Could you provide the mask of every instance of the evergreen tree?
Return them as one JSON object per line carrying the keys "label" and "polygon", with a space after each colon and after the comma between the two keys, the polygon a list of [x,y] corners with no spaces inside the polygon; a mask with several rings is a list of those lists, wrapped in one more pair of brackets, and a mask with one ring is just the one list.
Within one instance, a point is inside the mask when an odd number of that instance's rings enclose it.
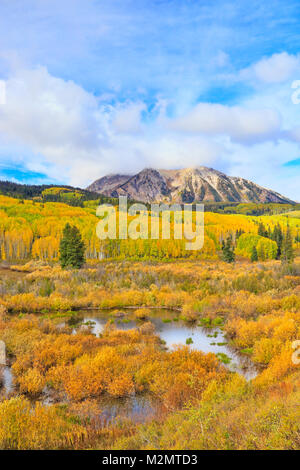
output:
{"label": "evergreen tree", "polygon": [[222,256],[224,261],[230,263],[234,262],[235,260],[235,255],[233,246],[232,241],[232,237],[230,236],[228,236],[226,241],[222,246]]}
{"label": "evergreen tree", "polygon": [[62,268],[64,268],[68,265],[70,246],[71,230],[71,226],[67,223],[64,228],[63,230],[63,234],[62,238],[60,242],[60,261]]}
{"label": "evergreen tree", "polygon": [[60,243],[60,260],[62,268],[70,267],[75,268],[81,268],[85,261],[84,250],[85,252],[85,247],[79,229],[75,226],[71,226],[67,223],[63,231],[63,236]]}
{"label": "evergreen tree", "polygon": [[258,261],[258,255],[257,250],[255,246],[253,246],[251,256],[251,262],[255,262]]}
{"label": "evergreen tree", "polygon": [[283,237],[282,248],[281,259],[282,263],[289,263],[293,262],[294,258],[293,242],[292,237],[292,236],[289,225],[288,224],[287,229],[284,238]]}
{"label": "evergreen tree", "polygon": [[271,237],[273,241],[275,241],[277,244],[277,254],[276,258],[279,259],[280,259],[281,255],[283,238],[283,235],[281,227],[279,223],[278,222],[276,226],[275,226]]}
{"label": "evergreen tree", "polygon": [[265,228],[264,224],[261,221],[258,228],[258,235],[264,237],[268,237],[268,232]]}

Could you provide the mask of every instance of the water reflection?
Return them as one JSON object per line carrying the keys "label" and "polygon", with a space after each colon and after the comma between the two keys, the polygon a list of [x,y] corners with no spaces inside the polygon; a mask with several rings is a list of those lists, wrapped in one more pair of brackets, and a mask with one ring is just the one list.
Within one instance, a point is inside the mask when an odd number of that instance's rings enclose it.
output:
{"label": "water reflection", "polygon": [[[208,353],[211,352],[228,357],[230,362],[224,365],[233,371],[240,373],[248,380],[254,378],[257,374],[257,370],[248,357],[238,353],[231,347],[228,344],[223,332],[220,328],[213,328],[207,329],[195,324],[188,324],[177,319],[173,312],[159,309],[153,309],[148,320],[155,326],[155,330],[160,337],[165,343],[167,348],[171,349],[178,345],[186,345],[188,340],[190,348]],[[123,317],[116,312],[113,316],[107,312],[83,312],[83,318],[81,318],[81,325],[89,326],[94,334],[98,335],[102,333],[104,328],[108,321],[112,321],[117,328],[124,330],[135,328],[143,323],[134,319],[132,311],[127,311]],[[74,328],[74,334],[78,329]]]}
{"label": "water reflection", "polygon": [[109,424],[117,420],[129,419],[137,423],[144,423],[154,417],[160,406],[159,401],[147,395],[138,395],[130,397],[120,398],[104,397],[99,400],[99,406],[102,412],[101,411],[100,421],[104,424]]}
{"label": "water reflection", "polygon": [[13,381],[13,375],[9,366],[1,366],[0,373],[1,381],[1,385],[5,393],[5,395],[7,395],[12,392],[13,392],[14,388]]}
{"label": "water reflection", "polygon": [[[185,345],[189,339],[189,348],[209,353],[222,354],[231,359],[226,367],[241,374],[248,380],[254,378],[257,374],[257,370],[248,358],[238,353],[226,343],[223,331],[219,328],[204,328],[195,324],[188,324],[179,320],[174,312],[160,309],[153,309],[147,321],[151,321],[157,333],[170,351],[177,345]],[[101,426],[108,425],[114,421],[129,419],[136,423],[144,423],[162,412],[160,400],[148,395],[136,395],[124,398],[113,398],[109,396],[102,396],[98,402],[101,413],[95,417]],[[63,327],[67,324],[73,328],[73,335],[81,328],[90,328],[95,335],[100,335],[108,322],[112,322],[118,329],[127,330],[141,326],[143,322],[135,319],[133,311],[128,310],[124,312],[90,311],[81,312],[72,316],[67,322],[63,322],[59,326]],[[15,391],[12,373],[10,367],[4,366],[0,372],[1,383],[5,396]],[[50,391],[44,393],[40,400],[45,404],[55,403]]]}

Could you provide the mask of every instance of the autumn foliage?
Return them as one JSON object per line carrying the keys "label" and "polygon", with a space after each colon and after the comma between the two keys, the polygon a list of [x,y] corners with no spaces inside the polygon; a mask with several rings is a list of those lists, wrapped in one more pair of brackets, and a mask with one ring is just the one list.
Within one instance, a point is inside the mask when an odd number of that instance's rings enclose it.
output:
{"label": "autumn foliage", "polygon": [[[260,220],[264,220],[265,236],[280,224],[285,231],[284,215],[264,216],[260,217],[206,213],[206,244],[203,253],[184,256],[181,244],[170,241],[125,241],[120,244],[99,241],[94,234],[97,220],[92,207],[71,207],[61,203],[33,203],[29,200],[20,205],[14,199],[0,196],[1,220],[0,224],[1,256],[6,261],[16,259],[16,263],[1,267],[0,288],[0,340],[5,342],[13,380],[12,389],[7,393],[0,369],[0,449],[300,449],[300,394],[300,367],[292,358],[294,342],[300,339],[300,259],[282,265],[273,239],[258,234]],[[213,342],[215,328],[221,328],[232,351],[251,363],[257,374],[249,381],[240,372],[230,371],[216,354],[200,352],[187,345],[168,350],[155,329],[154,312],[167,311],[171,321],[185,322],[185,326],[201,326]],[[85,243],[87,263],[82,269],[63,270],[58,263],[60,238],[66,222],[74,225],[74,218]],[[105,403],[122,403],[141,398],[148,400],[154,408],[142,424],[120,413],[109,420],[105,413]],[[103,331],[93,334],[90,322],[83,322],[82,311],[89,312],[99,310],[108,318]],[[223,262],[217,255],[229,234],[237,254],[234,263]],[[289,220],[296,254],[297,216]],[[134,320],[134,326],[122,329],[119,325],[129,323],[129,310]],[[250,263],[254,245],[259,259]]]}

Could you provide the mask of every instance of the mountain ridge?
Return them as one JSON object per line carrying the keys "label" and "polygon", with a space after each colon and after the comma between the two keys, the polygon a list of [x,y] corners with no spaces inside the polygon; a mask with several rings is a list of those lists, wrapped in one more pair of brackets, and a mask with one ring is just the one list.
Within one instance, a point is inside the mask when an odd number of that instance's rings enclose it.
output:
{"label": "mountain ridge", "polygon": [[111,197],[126,196],[130,199],[137,200],[148,203],[157,202],[176,202],[180,203],[211,202],[272,203],[296,203],[275,191],[263,187],[249,180],[239,177],[229,176],[218,170],[203,166],[197,166],[197,167],[167,170],[163,169],[146,168],[134,175],[116,174],[107,175],[93,182],[87,189]]}

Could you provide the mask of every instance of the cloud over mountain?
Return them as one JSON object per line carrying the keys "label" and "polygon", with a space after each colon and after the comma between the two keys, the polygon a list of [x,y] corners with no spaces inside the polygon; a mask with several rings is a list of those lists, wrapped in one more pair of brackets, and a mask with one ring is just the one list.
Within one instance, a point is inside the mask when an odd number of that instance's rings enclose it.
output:
{"label": "cloud over mountain", "polygon": [[291,198],[300,198],[298,168],[294,172],[285,163],[299,159],[299,107],[292,103],[292,83],[300,78],[298,4],[292,0],[287,9],[284,0],[273,1],[272,8],[257,1],[251,2],[190,2],[185,6],[178,0],[170,8],[168,2],[141,1],[137,9],[134,0],[124,0],[96,2],[65,1],[39,2],[28,0],[26,9],[23,2],[2,2],[0,9],[0,27],[2,34],[0,49],[0,80],[5,81],[7,93],[6,106],[0,105],[0,169],[8,167],[18,180],[18,169],[22,168],[22,173],[45,175],[48,179],[83,186],[94,178],[95,168],[103,175],[110,172],[135,172],[147,167],[179,168],[202,165],[212,166],[229,174],[237,174],[280,191],[286,190]]}

